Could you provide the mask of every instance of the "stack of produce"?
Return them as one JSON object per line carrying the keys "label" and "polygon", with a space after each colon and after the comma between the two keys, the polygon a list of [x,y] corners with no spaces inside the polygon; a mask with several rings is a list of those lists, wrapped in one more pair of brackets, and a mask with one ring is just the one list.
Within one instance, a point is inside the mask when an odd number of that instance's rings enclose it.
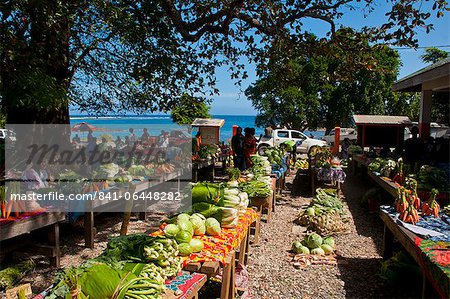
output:
{"label": "stack of produce", "polygon": [[284,157],[285,153],[285,149],[281,147],[272,147],[267,149],[266,149],[264,153],[268,158],[268,161],[272,164],[282,165],[283,163],[282,158]]}
{"label": "stack of produce", "polygon": [[247,193],[250,199],[255,198],[263,198],[267,197],[271,195],[273,191],[271,186],[272,182],[270,177],[259,177],[261,178],[251,180],[246,182],[243,182],[239,184],[239,189]]}
{"label": "stack of produce", "polygon": [[356,145],[350,145],[347,150],[349,154],[362,154],[364,152],[362,148],[360,146]]}
{"label": "stack of produce", "polygon": [[329,191],[319,188],[318,187],[316,196],[312,201],[309,207],[300,213],[298,217],[298,222],[300,225],[308,227],[307,228],[323,235],[327,235],[344,232],[347,230],[347,222],[348,220],[344,210],[342,202],[336,195]]}
{"label": "stack of produce", "polygon": [[330,236],[323,239],[318,233],[312,233],[305,236],[305,237],[301,242],[297,241],[293,242],[292,246],[292,250],[297,254],[303,254],[324,255],[328,255],[334,252],[335,243],[334,238]]}
{"label": "stack of produce", "polygon": [[378,173],[383,176],[387,177],[391,177],[393,172],[396,167],[396,162],[390,159],[376,158],[367,166],[370,171]]}
{"label": "stack of produce", "polygon": [[296,162],[295,166],[300,169],[305,170],[306,170],[310,167],[309,166],[308,160],[304,159],[298,159]]}
{"label": "stack of produce", "polygon": [[222,227],[229,228],[234,228],[237,224],[239,215],[245,212],[249,202],[248,196],[245,192],[233,187],[227,187],[223,184],[217,184],[202,182],[193,185],[192,190],[192,212],[201,214],[206,217],[212,217],[217,219],[221,223]]}
{"label": "stack of produce", "polygon": [[271,163],[269,161],[268,157],[264,157],[257,155],[252,155],[251,158],[252,163],[253,161],[253,165],[250,170],[253,175],[257,177],[267,175],[271,173],[272,169]]}
{"label": "stack of produce", "polygon": [[450,180],[448,176],[444,171],[438,168],[431,166],[427,165],[423,165],[420,169],[417,175],[418,187],[419,189],[423,189],[430,190],[434,188],[441,190],[450,190]]}
{"label": "stack of produce", "polygon": [[164,283],[167,278],[176,276],[181,269],[182,258],[178,257],[178,246],[175,241],[164,237],[151,237],[147,235],[139,234],[118,237],[110,240],[104,253],[97,258],[89,260],[80,267],[71,267],[58,274],[56,278],[56,285],[46,298],[160,298],[165,289]]}
{"label": "stack of produce", "polygon": [[210,159],[213,157],[217,157],[221,154],[221,150],[219,146],[215,144],[207,145],[201,145],[199,150],[197,151],[196,141],[194,138],[193,143],[193,149],[192,147],[193,153],[193,160],[204,159]]}
{"label": "stack of produce", "polygon": [[203,248],[203,244],[201,240],[193,238],[194,236],[211,235],[215,235],[219,234],[221,230],[220,223],[214,218],[207,218],[202,215],[203,214],[195,213],[191,215],[184,213],[177,215],[175,223],[167,224],[164,229],[164,233],[166,237],[175,239],[178,244],[178,248],[180,256],[188,256],[192,253],[200,252]]}
{"label": "stack of produce", "polygon": [[333,156],[329,147],[315,147],[309,152],[309,156],[312,158],[312,162],[315,167],[320,168],[327,168],[331,167],[331,161],[333,158]]}

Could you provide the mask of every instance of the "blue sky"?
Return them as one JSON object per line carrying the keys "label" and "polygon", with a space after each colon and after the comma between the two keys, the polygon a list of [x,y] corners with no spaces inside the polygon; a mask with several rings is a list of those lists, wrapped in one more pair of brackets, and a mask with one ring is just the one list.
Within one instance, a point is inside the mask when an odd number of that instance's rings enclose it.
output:
{"label": "blue sky", "polygon": [[[234,81],[231,79],[226,67],[219,68],[216,73],[217,80],[217,84],[220,94],[213,97],[213,101],[211,105],[211,113],[216,115],[220,114],[225,115],[255,115],[256,111],[252,107],[251,102],[246,99],[244,91],[250,84],[256,81],[255,65],[247,63],[246,69],[249,76],[243,81],[241,86],[236,86]],[[354,11],[343,9],[344,14],[342,18],[337,21],[337,28],[341,25],[356,28],[360,28],[364,26],[378,26],[386,22],[385,12],[389,9],[388,4],[386,0],[375,1],[376,9],[365,19],[362,12]],[[419,31],[416,37],[419,42],[419,47],[450,45],[450,13],[446,12],[444,16],[438,19],[433,11],[430,22],[434,24],[434,29],[428,34],[423,30]],[[399,51],[403,65],[400,69],[399,79],[425,66],[419,57],[424,53],[424,49],[403,49]],[[329,29],[329,25],[325,22],[313,20],[304,20],[304,29],[314,33],[318,36],[323,36]],[[431,10],[432,0],[431,3],[427,2],[423,2],[422,11]],[[450,52],[450,47],[440,48]],[[71,109],[72,113],[76,114],[77,110]]]}
{"label": "blue sky", "polygon": [[[218,70],[217,75],[217,85],[220,91],[220,95],[214,97],[211,110],[212,114],[239,115],[253,115],[257,113],[252,107],[250,102],[246,98],[243,91],[249,85],[256,80],[255,66],[251,64],[247,64],[247,69],[249,76],[240,87],[235,86],[225,68]],[[450,13],[445,13],[445,16],[438,19],[435,12],[432,14],[431,21],[434,25],[434,30],[427,34],[424,29],[418,32],[417,37],[419,43],[419,47],[433,46],[450,45]],[[338,20],[338,24],[355,28],[366,26],[383,24],[387,18],[383,15],[388,9],[386,5],[386,1],[375,1],[377,6],[374,12],[368,18],[364,18],[362,13],[344,11],[344,16]],[[419,57],[424,53],[424,49],[403,49],[399,51],[403,65],[400,69],[399,79],[425,66]],[[311,21],[309,20],[304,22],[306,29],[320,36],[324,34],[329,28],[326,23],[318,21]],[[423,10],[430,9],[429,4],[424,4]],[[450,51],[450,47],[440,49]]]}

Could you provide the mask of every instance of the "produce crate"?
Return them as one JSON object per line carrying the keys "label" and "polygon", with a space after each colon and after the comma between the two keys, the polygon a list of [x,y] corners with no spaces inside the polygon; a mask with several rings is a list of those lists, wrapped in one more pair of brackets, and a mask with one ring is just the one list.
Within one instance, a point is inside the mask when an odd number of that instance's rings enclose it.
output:
{"label": "produce crate", "polygon": [[272,194],[266,197],[256,197],[250,198],[250,205],[257,208],[257,212],[261,218],[262,214],[267,214],[266,221],[268,223],[271,219],[273,210],[273,206],[274,202],[273,203],[274,198],[274,194],[272,191]]}

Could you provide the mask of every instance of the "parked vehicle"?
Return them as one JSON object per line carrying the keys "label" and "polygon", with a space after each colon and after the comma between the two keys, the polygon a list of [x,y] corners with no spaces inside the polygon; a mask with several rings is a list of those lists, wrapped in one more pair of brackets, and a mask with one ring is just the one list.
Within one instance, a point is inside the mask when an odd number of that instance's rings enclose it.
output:
{"label": "parked vehicle", "polygon": [[[356,142],[357,138],[357,133],[356,129],[352,128],[341,128],[340,131],[340,144],[346,138],[347,138],[352,142]],[[328,145],[333,145],[335,140],[335,129],[332,129],[328,135],[323,135],[322,140],[326,141]]]}
{"label": "parked vehicle", "polygon": [[0,139],[6,140],[4,139],[8,138],[12,141],[16,141],[16,138],[15,133],[9,130],[5,129],[0,129]]}
{"label": "parked vehicle", "polygon": [[308,153],[312,148],[325,146],[327,145],[325,141],[315,139],[307,136],[303,133],[299,131],[295,130],[283,129],[274,129],[272,135],[272,137],[264,136],[261,137],[258,143],[258,153],[263,154],[266,148],[276,146],[278,146],[284,142],[290,140],[297,142],[297,153]]}

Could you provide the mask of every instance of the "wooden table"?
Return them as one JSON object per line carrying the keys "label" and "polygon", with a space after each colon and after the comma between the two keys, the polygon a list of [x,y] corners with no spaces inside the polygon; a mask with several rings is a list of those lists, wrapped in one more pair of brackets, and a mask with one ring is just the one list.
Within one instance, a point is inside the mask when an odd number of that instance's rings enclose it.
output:
{"label": "wooden table", "polygon": [[[380,212],[380,217],[384,223],[383,246],[382,248],[383,252],[383,257],[386,259],[392,256],[393,242],[395,238],[405,249],[408,253],[417,263],[421,267],[422,271],[422,298],[425,298],[426,292],[432,285],[429,280],[430,279],[429,275],[428,270],[423,267],[423,264],[419,255],[421,250],[415,244],[416,235],[404,227],[396,223],[393,217],[384,211],[382,209]],[[447,278],[450,280],[450,277]],[[450,295],[450,289],[449,292]]]}
{"label": "wooden table", "polygon": [[216,275],[221,272],[222,274],[222,282],[220,299],[228,299],[235,298],[236,289],[235,288],[235,272],[236,262],[247,266],[249,252],[250,226],[249,226],[246,231],[245,237],[241,241],[238,248],[229,252],[225,259],[226,261],[223,267],[219,261],[213,261],[189,263],[182,269],[191,272],[195,272],[202,273],[208,276],[208,278]]}
{"label": "wooden table", "polygon": [[[198,294],[200,290],[206,282],[207,280],[207,275],[198,273],[194,273],[190,274],[186,271],[182,271],[181,274],[184,275],[196,275],[196,276],[200,275],[201,277],[194,286],[189,287],[189,288],[185,293],[180,295],[176,295],[173,291],[169,289],[171,285],[176,278],[170,281],[166,282],[166,286],[168,286],[168,288],[165,293],[162,294],[162,298],[165,299],[197,299],[199,298],[199,294]],[[177,288],[180,285],[176,284]]]}
{"label": "wooden table", "polygon": [[377,183],[380,187],[386,191],[395,198],[398,196],[398,192],[396,184],[392,181],[385,178],[381,177],[370,171],[368,171],[368,173],[369,177]]}
{"label": "wooden table", "polygon": [[34,252],[36,252],[49,256],[53,266],[58,267],[60,266],[60,257],[59,234],[59,222],[65,221],[65,213],[61,212],[45,212],[34,216],[32,216],[23,218],[7,223],[0,225],[0,241],[4,241],[16,237],[27,234],[40,229],[48,228],[48,245],[34,245],[35,249]]}
{"label": "wooden table", "polygon": [[[174,172],[155,177],[149,180],[131,182],[129,186],[123,187],[115,187],[105,190],[101,190],[101,192],[109,192],[116,193],[119,201],[127,192],[131,194],[135,193],[139,193],[150,190],[159,186],[163,183],[172,180],[177,179],[177,185],[179,189],[180,183],[179,178],[181,174],[179,170]],[[113,206],[115,202],[95,200],[87,202],[86,211],[84,215],[84,227],[85,247],[90,248],[94,248],[94,241],[96,233],[96,230],[94,222],[94,213],[100,209],[105,212],[107,209],[106,205]],[[145,219],[147,213],[143,212],[139,214],[140,219]],[[129,211],[123,211],[131,214],[132,204]],[[131,205],[133,201],[130,200]]]}

